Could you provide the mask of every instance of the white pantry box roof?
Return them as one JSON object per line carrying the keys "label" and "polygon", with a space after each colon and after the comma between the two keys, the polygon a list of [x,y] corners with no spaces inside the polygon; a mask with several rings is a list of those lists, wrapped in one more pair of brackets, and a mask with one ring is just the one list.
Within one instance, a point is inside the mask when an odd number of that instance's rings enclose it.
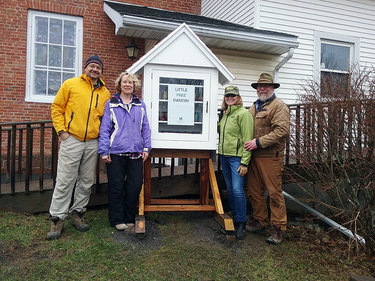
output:
{"label": "white pantry box roof", "polygon": [[143,56],[126,71],[131,73],[138,74],[142,72],[144,66],[148,64],[159,65],[167,65],[204,68],[214,68],[218,70],[219,83],[223,85],[235,79],[234,76],[221,62],[212,52],[189,27],[186,23],[183,23],[166,37],[151,49],[148,53]]}

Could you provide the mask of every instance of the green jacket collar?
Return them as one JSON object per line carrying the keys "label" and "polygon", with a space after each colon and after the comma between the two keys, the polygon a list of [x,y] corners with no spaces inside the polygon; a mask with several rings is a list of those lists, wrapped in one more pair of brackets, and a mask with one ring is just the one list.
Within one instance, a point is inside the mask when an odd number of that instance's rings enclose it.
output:
{"label": "green jacket collar", "polygon": [[231,105],[230,107],[229,105],[226,111],[226,114],[230,114],[236,111],[241,108],[242,108],[242,105]]}

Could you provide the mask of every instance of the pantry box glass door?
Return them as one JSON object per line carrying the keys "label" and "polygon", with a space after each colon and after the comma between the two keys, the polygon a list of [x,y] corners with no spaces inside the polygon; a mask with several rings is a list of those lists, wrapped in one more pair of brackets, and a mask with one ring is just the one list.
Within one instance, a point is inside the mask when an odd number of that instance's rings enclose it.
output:
{"label": "pantry box glass door", "polygon": [[153,138],[163,140],[167,140],[208,141],[209,111],[210,74],[194,72],[176,71],[154,70],[152,77],[152,130]]}

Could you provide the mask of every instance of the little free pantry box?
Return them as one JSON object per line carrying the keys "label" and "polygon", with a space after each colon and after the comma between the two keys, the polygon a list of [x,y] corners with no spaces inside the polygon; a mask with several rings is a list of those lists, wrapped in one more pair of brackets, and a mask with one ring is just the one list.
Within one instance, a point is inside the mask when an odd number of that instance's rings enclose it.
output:
{"label": "little free pantry box", "polygon": [[128,69],[129,73],[138,74],[143,73],[142,97],[146,105],[151,130],[152,148],[167,149],[173,149],[216,150],[217,144],[218,82],[223,85],[235,78],[229,71],[187,25],[183,23]]}

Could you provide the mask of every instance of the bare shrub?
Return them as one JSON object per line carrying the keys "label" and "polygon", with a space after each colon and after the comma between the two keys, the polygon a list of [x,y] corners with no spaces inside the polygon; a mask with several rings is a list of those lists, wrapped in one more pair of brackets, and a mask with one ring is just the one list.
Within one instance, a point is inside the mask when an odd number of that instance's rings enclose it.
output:
{"label": "bare shrub", "polygon": [[[375,121],[375,69],[362,69],[353,66],[351,72],[343,79],[327,75],[320,81],[308,81],[302,85],[303,91],[299,98],[301,105],[292,110],[290,148],[291,146],[291,156],[296,164],[286,171],[295,181],[304,183],[301,187],[306,193],[305,201],[314,202],[314,206],[323,210],[327,215],[333,218],[356,234],[360,235],[365,238],[365,250],[371,255],[375,255]],[[357,240],[354,248],[357,252],[361,247]],[[310,184],[306,189],[306,182]]]}

